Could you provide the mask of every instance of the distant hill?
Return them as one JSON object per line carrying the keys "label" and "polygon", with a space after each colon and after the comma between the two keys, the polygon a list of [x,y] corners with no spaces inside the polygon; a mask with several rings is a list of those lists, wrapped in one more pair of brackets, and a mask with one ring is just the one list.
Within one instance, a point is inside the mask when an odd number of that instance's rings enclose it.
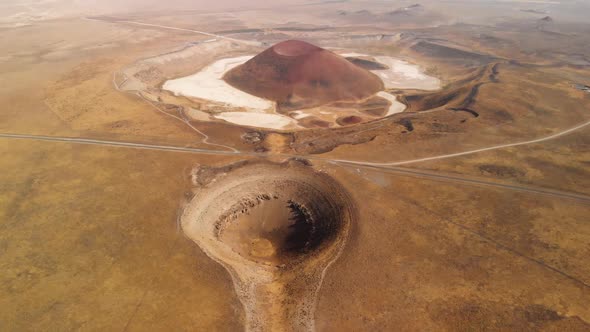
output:
{"label": "distant hill", "polygon": [[553,22],[553,20],[550,16],[546,16],[542,18],[541,17],[540,21],[549,22]]}

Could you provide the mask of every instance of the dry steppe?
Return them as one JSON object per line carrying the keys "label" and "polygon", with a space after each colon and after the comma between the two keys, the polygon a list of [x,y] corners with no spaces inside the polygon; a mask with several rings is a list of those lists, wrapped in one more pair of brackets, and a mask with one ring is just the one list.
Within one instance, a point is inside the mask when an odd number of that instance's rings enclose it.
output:
{"label": "dry steppe", "polygon": [[[98,5],[58,0],[8,4],[0,6],[0,285],[0,326],[7,331],[313,330],[324,331],[590,331],[590,325],[590,55],[589,5],[580,2],[474,1],[324,1],[238,2],[149,1],[107,1]],[[390,99],[329,100],[279,114],[297,120],[294,125],[275,129],[226,121],[227,113],[248,111],[247,107],[223,105],[218,101],[175,94],[165,89],[166,82],[196,74],[219,60],[256,55],[285,40],[303,41],[341,55],[345,65],[364,73],[394,66],[436,79],[420,87],[418,78],[377,88]],[[403,108],[385,114],[394,98]],[[344,109],[346,116],[329,118],[333,114]]]}

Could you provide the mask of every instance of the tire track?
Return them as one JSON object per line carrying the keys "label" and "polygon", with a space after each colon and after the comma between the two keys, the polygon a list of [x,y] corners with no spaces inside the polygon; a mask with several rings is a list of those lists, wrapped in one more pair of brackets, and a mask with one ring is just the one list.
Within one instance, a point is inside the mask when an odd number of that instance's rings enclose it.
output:
{"label": "tire track", "polygon": [[380,166],[396,166],[405,165],[422,162],[449,158],[473,154],[488,151],[510,147],[539,143],[555,139],[581,129],[590,125],[590,121],[585,122],[565,130],[541,138],[513,143],[504,144],[483,148],[448,154],[409,160],[393,162],[381,162],[381,163],[357,161],[341,159],[336,159],[332,161],[335,161],[353,165]]}
{"label": "tire track", "polygon": [[552,189],[523,185],[510,184],[488,181],[472,177],[458,176],[437,172],[363,162],[332,159],[312,155],[278,154],[273,154],[252,152],[217,150],[188,147],[139,143],[82,138],[3,133],[0,133],[0,138],[13,139],[22,139],[55,142],[120,147],[149,150],[216,155],[252,157],[265,158],[271,156],[275,156],[287,158],[302,158],[334,164],[345,167],[365,168],[402,175],[420,177],[429,179],[463,184],[492,187],[500,189],[505,189],[566,199],[574,200],[588,204],[590,204],[590,196],[586,195]]}
{"label": "tire track", "polygon": [[122,20],[107,20],[98,18],[94,18],[86,17],[86,19],[91,20],[102,22],[115,23],[122,23],[143,26],[164,29],[179,31],[189,32],[226,40],[233,42],[254,46],[260,46],[263,44],[257,41],[243,40],[229,37],[221,35],[199,30],[184,28],[175,27],[155,24],[140,22],[136,21]]}
{"label": "tire track", "polygon": [[175,115],[169,113],[164,111],[158,107],[150,100],[146,98],[142,95],[140,91],[134,90],[125,91],[120,88],[123,84],[128,81],[128,77],[123,73],[121,73],[125,78],[121,84],[117,84],[116,79],[117,72],[113,72],[113,85],[116,90],[123,93],[128,93],[134,95],[138,97],[147,103],[159,112],[165,115],[173,118],[185,124],[204,138],[201,141],[201,142],[208,145],[222,147],[231,151],[238,152],[238,150],[232,147],[226,145],[214,143],[209,142],[210,137],[195,127],[187,120]]}

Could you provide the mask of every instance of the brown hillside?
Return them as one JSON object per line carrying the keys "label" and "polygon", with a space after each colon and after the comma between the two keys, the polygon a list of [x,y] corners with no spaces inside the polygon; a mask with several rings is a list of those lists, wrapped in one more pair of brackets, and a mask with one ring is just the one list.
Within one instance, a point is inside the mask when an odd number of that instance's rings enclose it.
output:
{"label": "brown hillside", "polygon": [[334,53],[302,41],[289,40],[277,44],[267,49],[242,65],[235,68],[225,74],[224,80],[233,86],[241,90],[260,97],[276,101],[280,110],[311,107],[335,101],[348,100],[356,100],[366,98],[383,89],[383,83],[377,76]]}

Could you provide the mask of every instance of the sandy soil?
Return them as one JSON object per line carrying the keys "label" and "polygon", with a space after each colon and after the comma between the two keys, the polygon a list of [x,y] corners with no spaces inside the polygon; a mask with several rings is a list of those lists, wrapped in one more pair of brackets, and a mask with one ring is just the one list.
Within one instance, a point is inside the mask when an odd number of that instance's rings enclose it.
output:
{"label": "sandy soil", "polygon": [[[313,171],[329,175],[351,194],[357,215],[341,255],[326,271],[312,319],[317,331],[372,331],[405,329],[415,331],[590,331],[589,205],[581,201],[459,181],[449,182],[436,177],[445,174],[514,186],[532,185],[589,195],[590,181],[588,128],[556,140],[423,163],[435,177],[412,176],[389,169],[342,167],[313,160]],[[178,221],[181,207],[196,197],[190,169],[218,168],[248,159],[73,144],[1,139],[0,150],[0,326],[7,330],[73,330],[120,331],[171,330],[237,331],[245,329],[247,313],[229,272],[183,233]],[[589,95],[572,84],[589,85],[587,12],[569,4],[568,9],[583,18],[582,24],[565,26],[558,4],[549,7],[553,21],[549,31],[537,30],[536,16],[509,5],[476,2],[420,1],[424,11],[439,11],[450,23],[433,29],[419,16],[390,15],[391,3],[331,2],[295,7],[209,13],[197,11],[139,13],[147,2],[136,0],[133,19],[210,31],[262,28],[264,32],[246,37],[273,43],[277,38],[294,37],[321,40],[364,53],[389,55],[414,61],[445,82],[444,90],[402,92],[412,111],[354,126],[272,133],[206,119],[210,115],[190,111],[193,125],[209,135],[211,142],[227,144],[245,152],[276,151],[310,157],[386,162],[427,157],[545,136],[588,119]],[[182,32],[79,19],[32,22],[32,26],[1,30],[0,39],[3,61],[0,65],[0,128],[3,133],[39,134],[206,148],[201,137],[181,122],[154,110],[138,97],[113,89],[113,73],[138,60],[160,55],[204,37]],[[219,58],[254,53],[229,49],[209,58],[206,54],[167,77],[183,77]],[[272,314],[285,303],[296,306],[298,297],[284,296],[294,290],[274,284],[264,290],[275,297]],[[211,206],[231,206],[245,197],[244,191],[228,191]],[[256,177],[255,189],[269,175],[291,174],[282,169],[238,175]],[[301,30],[267,34],[266,28],[294,26]],[[268,243],[254,243],[255,254],[268,253]],[[380,37],[385,31],[400,35],[399,41]],[[294,185],[276,191],[293,193]],[[170,114],[180,114],[177,107],[169,107]],[[303,190],[297,197],[315,197]],[[432,44],[444,40],[444,47]]]}
{"label": "sandy soil", "polygon": [[210,119],[210,114],[202,111],[191,108],[189,108],[186,112],[186,113],[191,119],[199,121],[209,121]]}

